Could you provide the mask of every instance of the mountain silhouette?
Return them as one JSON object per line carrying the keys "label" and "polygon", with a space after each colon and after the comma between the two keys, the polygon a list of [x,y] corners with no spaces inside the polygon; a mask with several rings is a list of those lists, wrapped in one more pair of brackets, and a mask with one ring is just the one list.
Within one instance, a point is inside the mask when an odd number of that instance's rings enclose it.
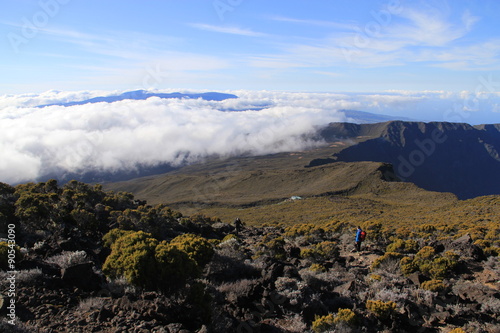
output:
{"label": "mountain silhouette", "polygon": [[353,144],[328,158],[312,160],[309,166],[314,166],[341,161],[347,162],[364,161],[372,161],[389,163],[393,165],[397,176],[402,180],[412,182],[418,186],[428,190],[455,193],[461,200],[483,195],[500,194],[500,124],[472,126],[464,123],[433,122],[429,123],[415,122],[391,121],[386,123],[368,124],[332,123],[321,131],[320,136],[328,142],[344,141]]}
{"label": "mountain silhouette", "polygon": [[38,107],[55,106],[53,105],[62,106],[71,106],[102,102],[111,103],[124,100],[145,100],[151,97],[156,97],[168,99],[196,99],[200,98],[204,100],[213,101],[220,101],[233,98],[238,98],[236,95],[216,92],[199,93],[187,94],[177,92],[171,93],[153,93],[143,90],[135,90],[137,91],[132,91],[113,96],[97,97],[81,101],[75,101],[71,102],[47,104],[38,106]]}

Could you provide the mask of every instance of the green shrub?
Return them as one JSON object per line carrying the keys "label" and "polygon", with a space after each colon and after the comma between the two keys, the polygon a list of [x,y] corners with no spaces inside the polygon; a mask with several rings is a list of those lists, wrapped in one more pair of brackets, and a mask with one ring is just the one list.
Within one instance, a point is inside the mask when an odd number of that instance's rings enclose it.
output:
{"label": "green shrub", "polygon": [[207,290],[206,285],[200,282],[193,282],[189,287],[189,293],[186,300],[189,305],[198,310],[198,312],[203,321],[206,322],[210,321],[212,313],[212,308],[211,306],[212,298],[211,294]]}
{"label": "green shrub", "polygon": [[284,248],[285,242],[284,237],[278,237],[274,238],[270,235],[266,235],[263,239],[257,246],[261,249],[256,253],[256,257],[260,256],[264,254],[267,254],[279,260],[284,260],[286,257],[286,252]]}
{"label": "green shrub", "polygon": [[116,228],[111,230],[106,234],[103,237],[103,245],[107,247],[111,248],[117,239],[127,234],[131,234],[135,231],[128,230],[124,230]]}
{"label": "green shrub", "polygon": [[188,280],[199,276],[200,270],[196,259],[205,264],[208,257],[213,251],[211,244],[206,240],[200,237],[192,235],[183,235],[176,238],[170,244],[165,241],[160,243],[149,234],[141,231],[136,232],[114,229],[104,236],[104,242],[111,245],[111,253],[106,260],[103,266],[103,271],[109,278],[117,278],[124,276],[129,283],[151,290],[157,289],[171,292],[184,285]]}
{"label": "green shrub", "polygon": [[239,239],[236,235],[232,234],[229,234],[225,236],[222,240],[222,242],[228,241],[234,239],[237,241],[239,241]]}
{"label": "green shrub", "polygon": [[421,271],[426,274],[430,276],[434,279],[443,279],[447,277],[452,270],[456,266],[456,262],[449,258],[443,257],[439,257],[430,262],[431,263],[426,263],[420,266]]}
{"label": "green shrub", "polygon": [[384,255],[378,258],[372,263],[371,268],[372,270],[378,268],[385,262],[387,262],[391,260],[398,260],[398,262],[403,255],[399,253],[393,252],[386,252]]}
{"label": "green shrub", "polygon": [[426,233],[432,234],[433,233],[436,231],[436,227],[434,225],[430,224],[423,224],[418,228],[421,232]]}
{"label": "green shrub", "polygon": [[316,272],[318,273],[327,272],[327,268],[322,265],[317,263],[313,263],[309,268],[310,271]]}
{"label": "green shrub", "polygon": [[409,240],[395,239],[393,243],[389,244],[386,249],[387,252],[412,253],[416,253],[418,250],[418,243],[414,240]]}
{"label": "green shrub", "polygon": [[195,260],[190,257],[189,254],[181,250],[176,246],[163,241],[155,247],[155,263],[157,272],[158,272],[156,284],[158,289],[169,291],[173,291],[185,284],[189,278],[198,277],[200,273],[200,269]]}
{"label": "green shrub", "polygon": [[383,237],[383,233],[382,229],[383,225],[381,222],[375,221],[369,221],[362,224],[363,230],[367,231],[367,238],[369,237],[370,240],[377,240],[382,238]]}
{"label": "green shrub", "polygon": [[392,301],[385,302],[378,300],[369,300],[366,302],[366,306],[368,310],[375,314],[378,318],[382,319],[386,319],[388,318],[392,315],[396,308],[396,303]]}
{"label": "green shrub", "polygon": [[434,257],[435,253],[435,251],[433,247],[429,246],[424,246],[423,248],[419,250],[415,256],[415,258],[414,260],[418,262],[421,261],[430,260]]}
{"label": "green shrub", "polygon": [[155,259],[155,251],[158,241],[149,234],[140,231],[136,232],[129,232],[116,239],[111,246],[111,253],[107,258],[103,266],[103,271],[107,277],[116,278],[121,276],[125,277],[129,283],[149,289],[154,289],[156,286],[156,277],[158,276],[157,267]]}
{"label": "green shrub", "polygon": [[404,275],[409,275],[417,271],[418,271],[419,268],[412,258],[408,257],[403,257],[400,261],[400,266],[401,270]]}
{"label": "green shrub", "polygon": [[499,256],[500,254],[500,247],[495,246],[491,246],[484,249],[483,250],[485,255],[488,256]]}
{"label": "green shrub", "polygon": [[315,259],[317,255],[317,251],[313,248],[307,248],[305,249],[301,249],[300,253],[300,257],[304,259]]}
{"label": "green shrub", "polygon": [[425,281],[421,284],[421,288],[425,290],[427,290],[435,292],[443,291],[447,288],[446,287],[442,280],[441,280],[431,279],[433,280]]}
{"label": "green shrub", "polygon": [[325,316],[316,316],[312,324],[312,330],[319,333],[322,332],[330,331],[338,325],[356,326],[358,320],[356,314],[352,310],[348,309],[344,309],[340,308],[335,316],[331,313]]}
{"label": "green shrub", "polygon": [[429,246],[425,246],[417,253],[413,259],[407,257],[401,258],[400,265],[403,274],[408,275],[414,272],[419,271],[426,275],[431,277],[432,279],[441,280],[447,277],[457,265],[459,257],[454,251],[448,251],[441,256],[436,255],[434,248]]}
{"label": "green shrub", "polygon": [[315,248],[318,253],[322,258],[327,260],[330,259],[334,259],[339,257],[340,253],[340,251],[338,245],[334,242],[328,241],[324,241],[315,245]]}
{"label": "green shrub", "polygon": [[315,245],[310,248],[302,249],[300,254],[302,258],[305,258],[318,261],[322,261],[332,259],[337,259],[340,253],[340,251],[336,243],[329,241],[324,241]]}
{"label": "green shrub", "polygon": [[312,323],[312,327],[313,331],[318,333],[325,332],[334,328],[334,319],[335,319],[333,314],[329,314],[325,316],[315,316],[315,319]]}
{"label": "green shrub", "polygon": [[311,224],[307,223],[305,224],[299,224],[288,227],[285,230],[285,236],[288,237],[309,236],[315,234],[321,235],[324,234],[324,229],[314,224]]}
{"label": "green shrub", "polygon": [[212,244],[206,239],[202,237],[192,234],[184,234],[179,236],[178,236],[171,241],[170,244],[175,247],[182,251],[186,252],[190,258],[194,260],[200,267],[204,267],[212,258],[215,251]]}
{"label": "green shrub", "polygon": [[334,319],[334,324],[345,324],[349,326],[355,326],[357,322],[357,317],[355,313],[352,310],[348,309],[344,309],[340,308],[337,313],[336,317]]}
{"label": "green shrub", "polygon": [[77,226],[83,230],[92,230],[97,229],[99,225],[97,220],[95,214],[92,213],[84,209],[73,209],[70,214]]}
{"label": "green shrub", "polygon": [[337,221],[333,221],[326,223],[323,227],[324,230],[333,233],[340,233],[344,231],[352,228],[353,227],[349,224],[345,222]]}

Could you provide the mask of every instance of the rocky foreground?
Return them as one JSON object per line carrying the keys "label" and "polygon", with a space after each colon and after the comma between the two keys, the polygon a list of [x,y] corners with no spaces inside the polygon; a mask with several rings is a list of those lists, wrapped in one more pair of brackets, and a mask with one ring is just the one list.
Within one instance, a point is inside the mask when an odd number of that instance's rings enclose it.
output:
{"label": "rocky foreground", "polygon": [[[0,329],[7,332],[314,332],[500,332],[500,265],[498,256],[486,256],[480,248],[473,244],[469,234],[457,239],[429,240],[412,243],[415,251],[404,245],[394,245],[387,252],[387,246],[394,243],[382,237],[367,239],[361,252],[354,252],[352,225],[334,228],[306,226],[285,229],[270,227],[262,228],[244,227],[237,236],[234,226],[213,220],[193,218],[188,222],[170,224],[166,239],[185,233],[199,235],[210,240],[215,251],[199,277],[187,280],[186,284],[171,292],[142,289],[121,278],[112,279],[103,275],[102,266],[112,250],[104,245],[98,233],[83,232],[75,228],[63,233],[55,233],[21,250],[23,258],[18,265],[16,277],[16,325],[2,322]],[[442,271],[418,269],[409,270],[403,262],[418,263],[417,259],[424,256],[422,248],[443,259],[446,253],[453,253],[455,261]],[[7,320],[7,272],[3,271],[1,278],[4,301],[1,315]]]}

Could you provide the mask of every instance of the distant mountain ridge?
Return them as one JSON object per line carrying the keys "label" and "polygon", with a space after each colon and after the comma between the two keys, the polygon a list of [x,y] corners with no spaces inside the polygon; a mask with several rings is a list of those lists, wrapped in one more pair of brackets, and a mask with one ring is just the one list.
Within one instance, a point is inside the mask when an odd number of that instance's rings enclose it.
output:
{"label": "distant mountain ridge", "polygon": [[403,180],[413,182],[418,186],[428,190],[455,193],[461,200],[483,195],[500,194],[500,124],[482,125],[473,126],[463,123],[433,122],[429,123],[415,122],[391,121],[390,122],[370,124],[333,123],[320,132],[320,136],[328,142],[345,141],[351,140],[353,144],[328,158],[312,160],[309,166],[313,166],[336,162],[372,161],[389,163],[393,165],[397,176]]}
{"label": "distant mountain ridge", "polygon": [[338,110],[341,112],[347,117],[349,121],[357,124],[374,123],[399,120],[404,121],[412,121],[412,119],[404,117],[388,115],[378,114],[363,111],[353,110]]}
{"label": "distant mountain ridge", "polygon": [[169,99],[175,99],[173,98],[182,99],[184,98],[189,99],[195,99],[199,98],[210,101],[220,101],[233,98],[238,98],[236,95],[216,92],[198,93],[188,93],[188,94],[176,92],[172,93],[154,93],[142,90],[125,92],[119,95],[101,97],[97,97],[81,101],[65,102],[48,104],[37,106],[40,107],[44,107],[57,105],[58,106],[71,106],[102,102],[111,103],[124,100],[145,100],[151,97],[155,97]]}

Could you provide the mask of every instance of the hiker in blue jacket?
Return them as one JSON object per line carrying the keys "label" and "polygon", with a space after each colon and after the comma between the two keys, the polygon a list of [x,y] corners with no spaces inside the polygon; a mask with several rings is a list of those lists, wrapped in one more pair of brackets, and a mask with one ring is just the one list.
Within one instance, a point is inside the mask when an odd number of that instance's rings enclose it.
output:
{"label": "hiker in blue jacket", "polygon": [[362,230],[360,226],[358,226],[356,234],[355,243],[356,241],[356,248],[358,252],[361,250],[361,244],[364,240],[366,235],[366,232]]}

